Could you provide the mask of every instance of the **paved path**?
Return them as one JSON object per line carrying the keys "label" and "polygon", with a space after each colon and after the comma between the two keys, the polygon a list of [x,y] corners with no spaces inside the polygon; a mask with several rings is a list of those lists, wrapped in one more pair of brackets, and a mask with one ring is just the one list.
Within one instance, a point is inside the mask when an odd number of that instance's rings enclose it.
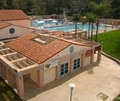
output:
{"label": "paved path", "polygon": [[100,64],[99,65],[92,68],[86,68],[85,72],[83,69],[80,71],[74,73],[65,77],[66,78],[61,79],[58,81],[53,82],[49,84],[45,87],[41,89],[33,87],[34,86],[27,85],[25,92],[26,93],[25,96],[24,101],[70,101],[69,99],[70,95],[70,90],[69,86],[68,86],[71,82],[76,84],[76,88],[74,88],[73,93],[73,99],[72,101],[104,101],[95,96],[101,92],[109,96],[106,101],[112,101],[120,92],[120,65],[119,65],[113,61],[103,56],[102,55],[102,60]]}

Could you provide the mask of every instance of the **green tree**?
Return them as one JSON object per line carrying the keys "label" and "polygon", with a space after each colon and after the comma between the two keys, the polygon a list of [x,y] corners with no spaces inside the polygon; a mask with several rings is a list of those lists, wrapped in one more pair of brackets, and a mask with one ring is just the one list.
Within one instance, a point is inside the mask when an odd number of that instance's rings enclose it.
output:
{"label": "green tree", "polygon": [[55,4],[54,9],[55,9],[57,14],[62,13],[63,13],[63,9],[69,9],[69,11],[72,7],[73,1],[71,0],[55,0]]}
{"label": "green tree", "polygon": [[96,35],[95,40],[97,43],[98,37],[99,23],[99,19],[102,18],[103,18],[107,15],[110,10],[110,6],[111,5],[107,4],[107,2],[103,1],[105,2],[100,2],[99,4],[95,2],[91,2],[89,3],[89,7],[92,12],[97,15],[96,18],[97,16],[96,25]]}
{"label": "green tree", "polygon": [[27,14],[31,15],[32,14],[33,6],[32,0],[26,0],[26,2],[24,4],[24,10]]}
{"label": "green tree", "polygon": [[14,4],[14,0],[7,0],[7,7],[5,8],[10,9],[14,9],[15,8]]}
{"label": "green tree", "polygon": [[111,11],[111,16],[114,18],[119,19],[120,17],[120,0],[112,0],[111,5],[112,10]]}
{"label": "green tree", "polygon": [[0,0],[0,9],[6,9],[7,5],[7,0]]}
{"label": "green tree", "polygon": [[54,7],[55,5],[55,0],[46,0],[45,2],[46,14],[53,14],[55,11]]}
{"label": "green tree", "polygon": [[[96,15],[93,13],[87,13],[86,16],[89,23],[89,29],[88,29],[91,33],[91,38],[90,37],[91,41],[93,40],[92,36],[93,38],[93,30],[94,24],[96,20]],[[90,34],[89,36],[90,33],[88,33],[88,40],[89,38]],[[91,27],[91,32],[90,30],[90,25]]]}
{"label": "green tree", "polygon": [[[106,4],[108,3],[104,1],[104,2],[99,3],[101,4],[96,5],[94,9],[95,9],[95,14],[97,15],[96,28],[96,35],[95,40],[97,43],[98,38],[98,34],[99,26],[99,19],[102,18],[106,17],[109,13],[110,9],[110,5],[108,4]],[[99,13],[98,14],[98,12],[99,12]]]}
{"label": "green tree", "polygon": [[85,23],[87,23],[87,19],[86,16],[82,16],[80,20],[82,23],[82,31],[83,29],[83,25],[84,27]]}
{"label": "green tree", "polygon": [[14,4],[15,9],[20,9],[24,11],[25,3],[26,2],[22,2],[25,0],[14,0],[13,4]]}
{"label": "green tree", "polygon": [[80,21],[81,15],[76,13],[77,14],[73,14],[73,21],[75,21],[75,37],[76,39],[77,31],[77,22]]}
{"label": "green tree", "polygon": [[45,4],[44,0],[33,0],[33,12],[32,10],[33,14],[40,15],[45,14]]}

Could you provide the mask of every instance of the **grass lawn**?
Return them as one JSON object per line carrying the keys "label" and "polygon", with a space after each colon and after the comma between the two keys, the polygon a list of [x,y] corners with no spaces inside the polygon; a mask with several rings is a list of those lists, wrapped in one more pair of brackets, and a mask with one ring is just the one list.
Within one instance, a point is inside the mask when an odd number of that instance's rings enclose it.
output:
{"label": "grass lawn", "polygon": [[22,101],[22,100],[15,92],[4,80],[0,77],[0,101]]}
{"label": "grass lawn", "polygon": [[120,101],[120,94],[113,100],[114,101]]}
{"label": "grass lawn", "polygon": [[106,32],[98,35],[98,42],[103,42],[103,51],[108,54],[120,60],[120,30],[115,30],[117,31]]}

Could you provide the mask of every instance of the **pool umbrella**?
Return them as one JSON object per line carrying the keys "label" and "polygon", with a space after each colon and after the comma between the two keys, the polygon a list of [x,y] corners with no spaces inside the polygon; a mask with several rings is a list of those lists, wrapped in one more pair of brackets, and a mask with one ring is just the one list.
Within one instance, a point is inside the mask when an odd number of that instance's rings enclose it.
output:
{"label": "pool umbrella", "polygon": [[43,21],[37,21],[37,23],[42,24],[46,22]]}
{"label": "pool umbrella", "polygon": [[57,23],[59,21],[54,20],[51,22]]}

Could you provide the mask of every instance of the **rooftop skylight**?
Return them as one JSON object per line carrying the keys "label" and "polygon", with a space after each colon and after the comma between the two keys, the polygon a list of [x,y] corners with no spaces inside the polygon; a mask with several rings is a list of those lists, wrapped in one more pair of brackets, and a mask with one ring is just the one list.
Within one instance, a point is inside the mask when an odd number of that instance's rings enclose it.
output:
{"label": "rooftop skylight", "polygon": [[34,40],[40,43],[45,44],[47,42],[43,40],[42,40],[39,38],[35,38]]}
{"label": "rooftop skylight", "polygon": [[55,39],[49,36],[44,36],[40,35],[40,36],[34,38],[33,40],[41,44],[44,44],[45,45],[55,40]]}

